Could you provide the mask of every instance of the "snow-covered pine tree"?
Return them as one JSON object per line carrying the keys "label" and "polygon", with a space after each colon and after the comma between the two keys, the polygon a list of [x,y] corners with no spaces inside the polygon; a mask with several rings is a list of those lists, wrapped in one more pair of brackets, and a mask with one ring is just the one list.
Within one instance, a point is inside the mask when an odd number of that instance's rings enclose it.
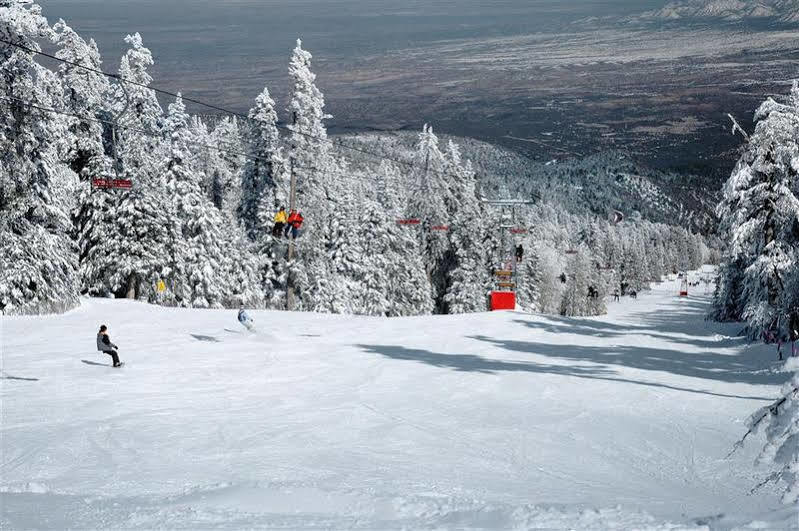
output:
{"label": "snow-covered pine tree", "polygon": [[[252,243],[246,236],[243,226],[235,222],[234,216],[226,211],[221,213],[223,223],[221,234],[226,254],[224,264],[227,270],[220,272],[221,286],[224,293],[223,303],[225,307],[237,307],[240,303],[251,308],[258,307],[277,308],[281,309],[285,306],[272,304],[276,297],[282,301],[286,300],[283,294],[272,289],[265,289],[260,272],[265,269],[262,256],[257,253],[256,244]],[[284,286],[284,281],[279,285]],[[271,298],[266,300],[267,295]]]}
{"label": "snow-covered pine tree", "polygon": [[589,249],[583,245],[577,249],[577,253],[571,256],[566,274],[567,280],[560,308],[560,314],[566,316],[581,316],[590,315],[589,294],[589,288],[591,285],[591,273],[592,263]]}
{"label": "snow-covered pine tree", "polygon": [[790,102],[782,105],[769,98],[756,112],[757,125],[737,170],[727,187],[740,195],[735,218],[738,223],[732,230],[728,263],[739,261],[746,266],[743,275],[743,301],[741,316],[748,324],[750,336],[757,337],[766,330],[775,329],[783,337],[787,336],[787,325],[785,301],[786,283],[799,262],[799,201],[792,191],[799,172],[799,86],[794,82]]}
{"label": "snow-covered pine tree", "polygon": [[297,177],[297,208],[303,213],[305,220],[301,245],[296,259],[289,264],[288,282],[298,291],[296,309],[314,309],[325,294],[334,289],[332,274],[327,264],[326,249],[329,243],[331,218],[339,207],[335,197],[336,180],[342,178],[339,163],[332,155],[324,121],[330,117],[324,110],[324,96],[315,84],[316,77],[311,70],[312,55],[302,48],[302,42],[298,39],[289,64],[289,74],[292,81],[292,96],[288,109],[291,134],[289,140],[288,165]]}
{"label": "snow-covered pine tree", "polygon": [[430,314],[433,310],[433,300],[423,261],[420,255],[417,240],[408,228],[397,224],[393,216],[389,214],[375,201],[367,200],[362,213],[362,221],[359,226],[364,254],[362,282],[355,302],[359,312],[371,315],[401,316]]}
{"label": "snow-covered pine tree", "polygon": [[402,218],[408,199],[408,188],[404,180],[404,176],[396,164],[382,159],[376,173],[377,183],[377,199],[385,211],[398,219]]}
{"label": "snow-covered pine tree", "polygon": [[434,133],[432,127],[425,125],[419,136],[415,155],[410,200],[406,209],[406,218],[419,220],[420,224],[416,226],[423,257],[426,263],[429,280],[433,290],[437,313],[443,313],[446,309],[444,298],[446,292],[449,272],[454,264],[454,256],[451,252],[448,230],[451,222],[447,205],[449,189],[445,177],[446,160],[440,150],[438,137]]}
{"label": "snow-covered pine tree", "polygon": [[[325,102],[323,94],[315,84],[316,76],[311,70],[312,55],[302,48],[302,42],[298,39],[289,64],[289,74],[293,84],[292,96],[288,109],[291,134],[289,141],[290,147],[288,158],[293,166],[295,173],[302,178],[298,185],[298,203],[300,208],[324,219],[336,206],[329,202],[329,190],[333,182],[340,177],[336,161],[330,152],[330,146],[324,121],[332,117],[324,111]],[[315,231],[315,224],[309,222],[310,230]]]}
{"label": "snow-covered pine tree", "polygon": [[108,97],[110,88],[107,77],[97,72],[103,67],[99,51],[93,39],[87,42],[63,21],[59,20],[54,27],[53,41],[58,47],[55,56],[67,62],[59,63],[58,76],[63,88],[62,107],[73,115],[66,118],[69,125],[69,143],[67,161],[74,172],[79,175],[82,181],[88,184],[92,177],[104,177],[109,168],[103,141],[103,126],[96,118],[107,118]]}
{"label": "snow-covered pine tree", "polygon": [[255,105],[249,112],[249,124],[245,138],[248,156],[246,160],[241,178],[240,201],[237,214],[245,227],[248,235],[253,240],[258,239],[259,233],[265,214],[262,210],[269,212],[269,221],[279,205],[286,203],[288,196],[287,183],[283,182],[283,162],[281,152],[279,131],[277,127],[278,118],[275,109],[275,102],[271,97],[267,87],[257,98]]}
{"label": "snow-covered pine tree", "polygon": [[[44,108],[60,108],[63,88],[56,74],[38,64],[30,52],[0,43],[0,128],[0,216],[0,310],[6,313],[39,313],[64,311],[77,304],[79,285],[77,273],[77,251],[70,237],[72,228],[69,214],[73,206],[78,177],[61,161],[67,158],[67,122],[64,117],[36,109],[32,105]],[[0,38],[39,51],[38,40],[50,40],[55,35],[37,5],[28,1],[0,0]]]}
{"label": "snow-covered pine tree", "polygon": [[636,231],[628,228],[627,237],[624,247],[624,260],[621,269],[621,283],[625,286],[627,291],[641,291],[649,288],[649,279],[648,262],[643,244]]}
{"label": "snow-covered pine tree", "polygon": [[212,145],[217,146],[216,165],[212,174],[212,184],[211,188],[212,200],[219,209],[233,215],[241,202],[242,170],[246,162],[241,134],[238,123],[235,117],[224,117],[214,127],[211,137]]}
{"label": "snow-covered pine tree", "polygon": [[113,87],[115,101],[113,111],[118,116],[127,105],[127,111],[120,119],[116,147],[118,170],[123,177],[132,181],[132,189],[116,192],[119,196],[112,213],[112,220],[102,232],[98,223],[95,233],[85,236],[95,244],[87,252],[82,275],[89,293],[96,295],[113,294],[118,297],[139,298],[157,300],[155,288],[158,280],[169,274],[171,262],[170,203],[161,173],[164,157],[163,126],[163,112],[153,91],[146,87],[153,81],[147,70],[153,63],[152,54],[143,44],[141,36],[137,33],[124,39],[131,47],[122,58],[119,73],[119,85]]}
{"label": "snow-covered pine tree", "polygon": [[[356,183],[350,180],[340,187],[336,213],[330,217],[326,228],[327,270],[331,280],[318,291],[315,311],[350,314],[355,313],[363,313],[364,291],[367,272],[370,268],[369,259],[365,252],[364,240],[366,235],[362,226],[364,221],[364,208],[371,202],[371,198],[356,188]],[[343,174],[339,179],[343,181],[347,178]]]}
{"label": "snow-covered pine tree", "polygon": [[543,277],[541,269],[541,263],[540,252],[537,244],[528,239],[523,245],[525,250],[523,260],[521,264],[517,266],[518,283],[516,292],[517,294],[517,306],[522,309],[529,312],[540,312],[539,299],[542,287]]}
{"label": "snow-covered pine tree", "polygon": [[218,151],[208,146],[212,146],[211,133],[205,121],[200,116],[190,116],[188,123],[187,147],[189,151],[188,156],[188,166],[192,172],[199,174],[202,178],[201,187],[203,191],[212,203],[214,203],[214,179],[215,169],[218,165]]}
{"label": "snow-covered pine tree", "polygon": [[485,267],[485,256],[484,252],[488,229],[482,207],[478,200],[476,188],[476,177],[471,165],[462,161],[460,149],[454,142],[450,141],[447,150],[444,169],[448,192],[445,198],[449,222],[451,251],[453,262],[449,267],[447,282],[447,290],[443,298],[445,313],[468,313],[486,310],[492,280],[489,275],[490,270]]}
{"label": "snow-covered pine tree", "polygon": [[170,278],[174,303],[184,306],[204,308],[222,307],[230,280],[223,275],[233,269],[228,263],[231,257],[223,239],[221,212],[214,207],[202,188],[202,175],[191,170],[188,142],[191,136],[188,114],[179,94],[176,101],[168,107],[167,130],[170,135],[170,154],[166,165],[165,180],[171,203],[170,211],[174,228],[169,232],[176,237],[169,247],[173,259]]}
{"label": "snow-covered pine tree", "polygon": [[80,270],[84,272],[91,269],[86,260],[92,247],[98,244],[98,238],[109,233],[116,197],[110,190],[92,188],[92,179],[112,177],[112,162],[107,153],[104,139],[110,135],[110,129],[99,121],[111,119],[109,96],[110,88],[107,77],[97,72],[103,66],[96,43],[92,39],[88,43],[61,19],[54,27],[54,41],[59,47],[55,55],[66,62],[59,64],[58,73],[63,88],[62,107],[72,115],[66,118],[69,125],[67,162],[80,179],[77,205],[72,215],[74,233],[72,238],[78,242]]}

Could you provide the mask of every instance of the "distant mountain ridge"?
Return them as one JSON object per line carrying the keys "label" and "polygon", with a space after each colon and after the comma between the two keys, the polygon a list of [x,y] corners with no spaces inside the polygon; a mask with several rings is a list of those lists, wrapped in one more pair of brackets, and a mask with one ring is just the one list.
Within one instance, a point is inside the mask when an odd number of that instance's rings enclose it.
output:
{"label": "distant mountain ridge", "polygon": [[629,17],[629,21],[674,20],[697,19],[712,19],[733,22],[751,20],[772,20],[787,23],[799,23],[799,0],[684,0],[671,2],[659,9],[646,12],[642,14]]}
{"label": "distant mountain ridge", "polygon": [[[533,160],[511,149],[470,138],[439,135],[442,142],[452,140],[460,146],[463,158],[471,161],[476,172],[484,195],[490,198],[496,198],[508,193],[517,198],[536,198],[560,206],[569,212],[604,217],[616,209],[628,216],[639,214],[650,221],[676,225],[706,234],[715,231],[716,220],[714,210],[720,196],[720,184],[709,177],[655,170],[637,163],[626,153],[619,151],[608,151],[584,157],[578,157],[544,163]],[[412,158],[417,135],[410,132],[363,133],[336,136],[336,141],[343,144],[373,151],[398,159],[408,160]],[[371,160],[362,160],[359,165],[370,166],[375,163]]]}

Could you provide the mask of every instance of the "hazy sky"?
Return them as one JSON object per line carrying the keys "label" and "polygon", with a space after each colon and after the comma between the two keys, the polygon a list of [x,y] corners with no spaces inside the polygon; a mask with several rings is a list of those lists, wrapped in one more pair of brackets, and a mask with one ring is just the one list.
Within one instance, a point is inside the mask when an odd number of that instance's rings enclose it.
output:
{"label": "hazy sky", "polygon": [[[139,31],[156,55],[170,61],[176,58],[203,60],[224,62],[227,53],[255,58],[285,57],[299,35],[317,55],[331,58],[352,57],[450,39],[507,36],[554,30],[585,16],[627,13],[632,3],[628,0],[401,0],[177,0],[39,0],[51,22],[62,16],[76,29],[95,38],[112,63],[124,48],[122,39],[127,32]],[[663,0],[635,0],[635,11],[662,4]]]}

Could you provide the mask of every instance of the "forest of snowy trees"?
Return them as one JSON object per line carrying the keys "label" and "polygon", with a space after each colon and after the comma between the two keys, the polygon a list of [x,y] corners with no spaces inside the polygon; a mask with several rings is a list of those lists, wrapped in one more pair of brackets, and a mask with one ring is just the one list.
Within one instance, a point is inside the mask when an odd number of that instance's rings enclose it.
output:
{"label": "forest of snowy trees", "polygon": [[[697,267],[707,260],[709,252],[702,237],[677,226],[652,223],[633,215],[618,226],[595,214],[571,215],[556,203],[544,202],[524,208],[517,220],[521,233],[508,238],[503,249],[499,214],[481,201],[484,192],[472,166],[454,142],[441,143],[430,126],[419,133],[413,161],[382,160],[327,139],[325,102],[311,68],[312,57],[299,42],[289,60],[290,100],[279,105],[264,88],[246,117],[220,116],[208,119],[190,115],[179,95],[162,107],[149,72],[154,57],[138,33],[125,37],[128,47],[115,76],[105,76],[97,44],[83,39],[63,21],[50,26],[37,5],[19,0],[0,0],[0,148],[0,308],[9,315],[60,312],[77,305],[79,295],[126,297],[166,305],[203,308],[235,306],[285,309],[287,286],[294,288],[297,310],[391,316],[484,311],[494,283],[493,270],[505,267],[511,258],[510,240],[525,247],[524,261],[519,265],[518,298],[523,309],[568,315],[596,315],[605,312],[605,296],[620,287],[640,292],[665,274]],[[297,205],[307,219],[293,260],[287,260],[287,244],[270,236],[274,212],[288,203],[291,172],[297,177]],[[130,179],[131,189],[92,188],[94,178]],[[46,46],[62,61],[44,64],[35,52]],[[400,219],[417,219],[419,224],[400,224]]]}
{"label": "forest of snowy trees", "polygon": [[714,304],[714,317],[720,320],[746,321],[750,337],[758,338],[770,332],[785,342],[799,317],[799,86],[795,82],[787,100],[782,104],[770,98],[757,109],[755,131],[747,140],[744,152],[724,188],[723,200],[719,206],[720,232],[726,244]]}
{"label": "forest of snowy trees", "polygon": [[[741,130],[747,141],[742,155],[724,188],[723,200],[718,209],[720,232],[726,245],[720,266],[714,301],[713,318],[724,321],[744,321],[749,338],[778,344],[799,341],[799,85],[795,81],[788,97],[783,103],[769,97],[755,113],[756,127],[751,137]],[[749,422],[750,432],[761,428],[767,433],[767,443],[759,459],[777,464],[776,470],[766,481],[783,481],[787,486],[783,498],[786,503],[796,503],[799,498],[799,357],[786,361],[785,370],[794,372],[794,376],[782,389],[782,396],[773,403],[755,412]]]}

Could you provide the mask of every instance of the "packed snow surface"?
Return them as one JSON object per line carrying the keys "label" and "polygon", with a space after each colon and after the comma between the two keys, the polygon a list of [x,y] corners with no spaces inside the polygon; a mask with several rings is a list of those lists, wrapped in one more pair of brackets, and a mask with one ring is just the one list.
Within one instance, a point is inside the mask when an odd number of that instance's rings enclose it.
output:
{"label": "packed snow surface", "polygon": [[[785,376],[771,371],[773,352],[734,336],[739,327],[704,322],[708,299],[702,293],[679,300],[674,283],[666,283],[634,300],[610,303],[610,315],[598,318],[563,318],[515,312],[394,319],[252,311],[258,331],[250,335],[236,321],[236,311],[167,309],[130,301],[85,299],[80,308],[62,316],[2,318],[2,450],[0,527],[4,528],[401,528],[541,528],[626,529],[721,528],[791,524],[796,516],[780,506],[774,486],[748,493],[768,472],[753,465],[761,438],[727,458],[749,414],[775,396]],[[110,364],[110,358],[95,351],[95,332],[105,323],[127,366],[121,369],[84,364],[81,359]]]}

